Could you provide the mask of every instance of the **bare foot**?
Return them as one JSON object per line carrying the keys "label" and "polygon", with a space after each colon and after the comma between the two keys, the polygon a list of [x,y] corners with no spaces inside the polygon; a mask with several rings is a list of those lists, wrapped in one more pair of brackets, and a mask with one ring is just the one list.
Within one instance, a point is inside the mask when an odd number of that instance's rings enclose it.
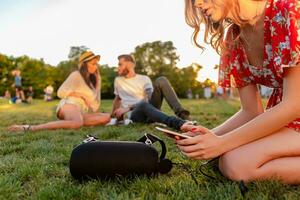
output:
{"label": "bare foot", "polygon": [[31,130],[31,126],[29,125],[13,125],[9,127],[8,126],[8,131],[13,132],[23,132],[21,131],[26,132]]}

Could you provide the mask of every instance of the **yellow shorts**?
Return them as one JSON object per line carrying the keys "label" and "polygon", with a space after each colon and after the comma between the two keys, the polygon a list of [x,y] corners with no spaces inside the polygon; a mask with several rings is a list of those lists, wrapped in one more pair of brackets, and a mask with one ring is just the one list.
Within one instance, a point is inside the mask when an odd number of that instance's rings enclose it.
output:
{"label": "yellow shorts", "polygon": [[56,111],[56,115],[59,119],[58,115],[61,108],[63,106],[66,104],[70,104],[75,105],[79,108],[82,114],[87,113],[89,110],[84,101],[85,100],[79,99],[81,98],[68,97],[67,98],[61,99],[58,105],[57,106]]}

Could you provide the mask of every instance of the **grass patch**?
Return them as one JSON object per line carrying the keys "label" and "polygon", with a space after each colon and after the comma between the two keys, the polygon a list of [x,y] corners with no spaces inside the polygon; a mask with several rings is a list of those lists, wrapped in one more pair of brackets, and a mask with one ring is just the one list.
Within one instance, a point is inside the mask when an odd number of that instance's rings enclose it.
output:
{"label": "grass patch", "polygon": [[[54,113],[57,101],[47,103],[37,100],[31,105],[12,105],[1,99],[0,101],[0,199],[164,199],[236,199],[243,199],[241,195],[237,184],[220,177],[224,180],[224,184],[210,180],[197,173],[195,175],[199,183],[198,187],[187,173],[183,172],[181,168],[174,167],[169,174],[153,178],[141,177],[131,180],[122,179],[111,181],[90,181],[81,185],[71,177],[68,167],[69,159],[73,147],[81,142],[87,134],[92,134],[103,140],[136,140],[146,132],[157,134],[166,141],[168,150],[167,157],[174,162],[182,162],[190,164],[193,170],[197,171],[202,161],[194,161],[183,158],[172,141],[154,130],[154,125],[138,125],[123,126],[82,128],[78,130],[67,130],[41,131],[24,135],[8,133],[5,128],[12,124],[36,124],[56,120]],[[239,109],[239,102],[232,100],[228,101],[214,100],[181,100],[185,107],[192,112],[192,117],[203,125],[211,128],[224,121]],[[249,190],[245,199],[300,199],[300,187],[292,186],[287,186],[274,181],[254,182],[249,186]],[[102,110],[110,113],[112,100],[102,100]],[[166,113],[173,114],[165,103],[163,109]],[[218,172],[208,169],[212,175],[218,176]]]}

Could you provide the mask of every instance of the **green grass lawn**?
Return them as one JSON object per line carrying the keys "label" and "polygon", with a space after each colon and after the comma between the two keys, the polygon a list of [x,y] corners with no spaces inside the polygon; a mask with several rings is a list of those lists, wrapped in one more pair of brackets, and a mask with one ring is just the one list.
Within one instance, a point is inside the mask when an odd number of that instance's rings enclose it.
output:
{"label": "green grass lawn", "polygon": [[[31,105],[11,105],[0,99],[0,199],[127,199],[231,199],[242,199],[237,183],[226,180],[210,167],[205,168],[206,172],[223,180],[223,183],[214,181],[202,176],[198,171],[201,161],[192,161],[181,156],[172,140],[155,131],[153,125],[139,125],[104,127],[83,128],[76,130],[41,131],[24,135],[8,133],[5,128],[12,124],[35,124],[47,122],[56,119],[54,114],[57,101],[48,103],[41,101],[36,101]],[[92,134],[103,140],[137,140],[145,133],[153,133],[162,137],[167,143],[168,152],[167,157],[174,162],[182,162],[190,165],[199,183],[197,186],[189,175],[178,167],[174,167],[170,173],[153,178],[141,177],[129,180],[123,179],[107,181],[92,181],[80,184],[70,176],[68,165],[71,152],[74,146],[80,143],[87,134]],[[203,125],[211,128],[224,121],[239,109],[239,102],[235,101],[206,100],[182,100],[184,106],[192,112],[192,117]],[[266,181],[264,182],[256,182],[249,185],[249,191],[244,199],[300,199],[300,188],[296,186],[287,186],[274,181]],[[103,100],[102,105],[103,111],[110,112],[112,100]],[[162,109],[167,112],[172,113],[166,104]]]}

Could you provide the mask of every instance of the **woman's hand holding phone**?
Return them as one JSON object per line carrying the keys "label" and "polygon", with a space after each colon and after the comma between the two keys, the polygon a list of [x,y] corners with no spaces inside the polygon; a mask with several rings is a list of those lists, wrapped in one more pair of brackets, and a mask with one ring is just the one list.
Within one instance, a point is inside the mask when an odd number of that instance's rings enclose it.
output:
{"label": "woman's hand holding phone", "polygon": [[185,134],[192,136],[191,138],[185,139],[176,140],[176,143],[178,147],[182,152],[184,154],[188,157],[194,159],[205,160],[217,157],[227,151],[226,142],[224,139],[224,137],[215,135],[213,132],[206,128],[201,126],[196,126],[192,128],[191,128],[189,132]]}
{"label": "woman's hand holding phone", "polygon": [[187,124],[182,125],[181,130],[185,132],[186,135],[192,136],[192,137],[200,134],[204,134],[210,131],[210,130],[200,125],[192,125],[187,123]]}

